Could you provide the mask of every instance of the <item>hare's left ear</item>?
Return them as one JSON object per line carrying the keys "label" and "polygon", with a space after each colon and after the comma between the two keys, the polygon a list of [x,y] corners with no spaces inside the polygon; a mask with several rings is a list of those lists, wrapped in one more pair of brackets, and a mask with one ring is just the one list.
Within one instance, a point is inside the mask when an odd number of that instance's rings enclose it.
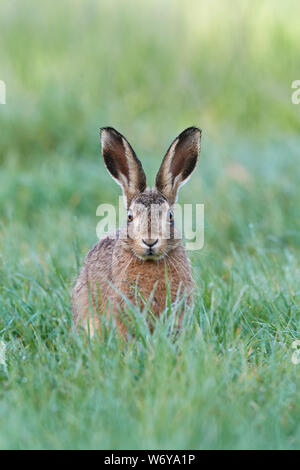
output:
{"label": "hare's left ear", "polygon": [[109,127],[105,127],[100,129],[100,135],[103,158],[107,168],[111,175],[122,188],[126,203],[127,209],[134,197],[145,190],[146,186],[146,177],[141,164],[130,144],[125,137],[113,128]]}
{"label": "hare's left ear", "polygon": [[172,143],[167,152],[163,160],[156,178],[156,188],[168,199],[171,204],[175,203],[177,198],[177,194],[180,186],[187,182],[196,165],[200,150],[201,130],[195,127],[190,127],[182,132]]}

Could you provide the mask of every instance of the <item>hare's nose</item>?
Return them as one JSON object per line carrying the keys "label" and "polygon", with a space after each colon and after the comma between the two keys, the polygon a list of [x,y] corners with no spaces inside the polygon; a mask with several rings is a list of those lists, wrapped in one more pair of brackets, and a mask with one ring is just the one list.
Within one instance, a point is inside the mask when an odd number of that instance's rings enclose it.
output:
{"label": "hare's nose", "polygon": [[155,240],[151,239],[143,240],[145,239],[142,240],[145,245],[150,248],[151,248],[157,244],[158,243],[158,239]]}

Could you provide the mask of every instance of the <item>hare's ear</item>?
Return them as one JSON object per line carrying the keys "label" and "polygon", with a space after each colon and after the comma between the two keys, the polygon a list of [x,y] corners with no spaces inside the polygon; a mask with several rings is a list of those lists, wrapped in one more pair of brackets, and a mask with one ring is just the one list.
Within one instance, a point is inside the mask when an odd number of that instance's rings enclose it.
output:
{"label": "hare's ear", "polygon": [[185,183],[188,179],[195,167],[197,162],[200,150],[201,130],[195,127],[190,127],[182,132],[171,144],[163,160],[156,178],[156,187],[172,204],[176,202],[179,187]]}
{"label": "hare's ear", "polygon": [[110,127],[105,127],[100,129],[100,134],[102,153],[106,167],[112,176],[122,188],[126,201],[127,208],[129,206],[131,201],[134,196],[141,192],[143,192],[146,187],[146,178],[141,163],[129,143],[124,136],[114,129]]}

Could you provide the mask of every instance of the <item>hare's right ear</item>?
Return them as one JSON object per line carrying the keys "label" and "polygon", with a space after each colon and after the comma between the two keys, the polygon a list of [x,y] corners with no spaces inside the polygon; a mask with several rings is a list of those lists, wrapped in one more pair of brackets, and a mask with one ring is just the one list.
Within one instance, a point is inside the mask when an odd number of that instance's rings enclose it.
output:
{"label": "hare's right ear", "polygon": [[197,162],[200,150],[201,130],[195,127],[190,127],[182,132],[172,143],[167,152],[163,160],[156,178],[156,187],[170,202],[172,204],[176,201],[179,188],[186,182],[194,169]]}
{"label": "hare's right ear", "polygon": [[105,127],[100,129],[100,134],[102,153],[106,166],[108,170],[117,183],[121,185],[126,202],[128,208],[134,196],[145,190],[146,186],[146,177],[141,164],[134,151],[124,136],[114,129],[110,127]]}

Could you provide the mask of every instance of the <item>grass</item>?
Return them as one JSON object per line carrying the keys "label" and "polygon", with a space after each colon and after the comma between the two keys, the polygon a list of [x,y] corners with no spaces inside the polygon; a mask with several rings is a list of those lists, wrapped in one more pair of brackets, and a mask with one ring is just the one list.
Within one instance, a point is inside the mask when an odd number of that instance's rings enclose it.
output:
{"label": "grass", "polygon": [[[5,342],[7,369],[0,365],[0,448],[277,448],[292,449],[300,447],[300,366],[292,363],[292,342],[299,338],[300,317],[299,156],[300,107],[291,104],[291,82],[299,77],[299,5],[295,2],[209,2],[189,2],[189,8],[181,2],[54,2],[44,2],[42,6],[31,0],[21,4],[1,2],[0,79],[7,83],[7,104],[0,107],[0,339]],[[195,124],[203,128],[202,152],[197,170],[181,194],[180,201],[205,203],[205,243],[202,251],[190,254],[197,286],[194,312],[186,311],[185,326],[175,342],[168,333],[169,320],[162,318],[151,336],[144,327],[127,345],[111,330],[106,337],[89,342],[73,332],[69,293],[85,254],[96,239],[96,207],[103,202],[118,202],[119,190],[107,174],[100,159],[98,131],[101,125],[112,125],[125,134],[139,154],[152,182],[167,145],[185,127]]]}

